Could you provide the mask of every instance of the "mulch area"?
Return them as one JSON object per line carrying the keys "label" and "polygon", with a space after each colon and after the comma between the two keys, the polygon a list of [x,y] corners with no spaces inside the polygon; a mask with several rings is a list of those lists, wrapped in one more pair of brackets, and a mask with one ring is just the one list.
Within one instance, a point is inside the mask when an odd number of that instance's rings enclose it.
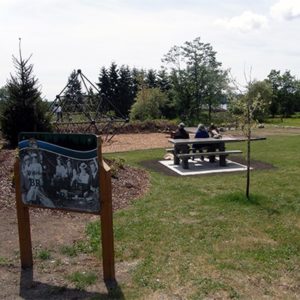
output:
{"label": "mulch area", "polygon": [[[112,188],[113,210],[121,209],[129,205],[131,201],[137,198],[147,191],[149,184],[149,176],[145,170],[130,167],[125,165],[117,170],[116,175],[112,179]],[[15,190],[13,186],[13,171],[16,152],[15,150],[1,149],[0,152],[0,211],[5,211],[15,209]],[[42,211],[35,208],[34,213],[38,213]],[[58,213],[58,211],[49,211],[51,213]]]}

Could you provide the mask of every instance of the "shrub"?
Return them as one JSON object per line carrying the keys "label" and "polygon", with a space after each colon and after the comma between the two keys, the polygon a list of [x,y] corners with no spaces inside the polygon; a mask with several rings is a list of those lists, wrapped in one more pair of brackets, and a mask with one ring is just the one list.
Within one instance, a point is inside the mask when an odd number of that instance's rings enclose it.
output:
{"label": "shrub", "polygon": [[143,121],[149,119],[156,119],[162,117],[162,108],[166,105],[167,101],[167,96],[158,88],[142,88],[138,93],[136,98],[136,102],[132,105],[130,115],[131,120],[139,120]]}

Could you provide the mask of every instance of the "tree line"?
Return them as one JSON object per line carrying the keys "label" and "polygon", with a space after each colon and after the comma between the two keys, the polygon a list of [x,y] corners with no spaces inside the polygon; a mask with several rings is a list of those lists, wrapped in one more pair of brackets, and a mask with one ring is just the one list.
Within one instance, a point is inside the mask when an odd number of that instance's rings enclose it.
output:
{"label": "tree line", "polygon": [[[147,70],[132,68],[123,65],[119,67],[116,63],[112,63],[108,68],[102,67],[100,71],[97,84],[102,98],[113,105],[102,108],[108,111],[117,109],[124,116],[130,116],[130,119],[138,119],[142,120],[160,118],[172,119],[177,118],[192,124],[206,115],[207,120],[211,121],[211,114],[223,104],[228,105],[243,94],[232,82],[229,70],[223,70],[221,62],[217,61],[216,53],[210,44],[201,42],[200,37],[190,42],[186,42],[181,46],[174,46],[162,59],[164,66],[157,70],[151,69]],[[283,117],[288,117],[300,110],[300,81],[288,71],[282,72],[275,70],[271,70],[267,78],[261,81],[254,81],[256,90],[266,95],[270,94],[264,91],[271,88],[271,95],[265,98],[267,109],[259,116],[261,122],[266,117],[279,115]],[[75,75],[75,71],[69,76],[69,83]],[[74,82],[74,86],[79,84]]]}
{"label": "tree line", "polygon": [[[133,120],[137,119],[141,120],[162,118],[171,119],[178,118],[193,126],[205,117],[209,123],[212,118],[212,112],[219,108],[221,104],[226,104],[230,107],[238,99],[243,96],[244,92],[236,88],[230,77],[230,70],[223,69],[222,63],[217,60],[217,53],[209,43],[203,43],[199,37],[191,41],[187,41],[182,45],[172,47],[164,56],[162,60],[163,65],[159,70],[151,69],[147,70],[134,68],[123,65],[119,66],[114,62],[107,68],[102,66],[96,83],[100,92],[97,99],[103,99],[103,110],[129,117]],[[29,59],[23,59],[20,52],[20,58],[12,57],[17,73],[9,77],[6,86],[0,88],[0,107],[2,131],[6,132],[8,127],[12,133],[20,128],[27,131],[50,127],[45,112],[45,104],[42,100],[38,81],[33,74],[33,66],[29,63]],[[265,80],[251,82],[251,89],[262,96],[264,103],[264,110],[257,113],[256,117],[261,121],[266,117],[279,115],[283,117],[287,117],[300,110],[300,81],[288,71],[282,72],[272,69]],[[83,93],[82,88],[76,77],[76,71],[72,71],[68,79],[68,87],[64,94],[72,98]],[[18,120],[21,124],[17,125],[11,120]],[[9,139],[14,133],[4,135]]]}

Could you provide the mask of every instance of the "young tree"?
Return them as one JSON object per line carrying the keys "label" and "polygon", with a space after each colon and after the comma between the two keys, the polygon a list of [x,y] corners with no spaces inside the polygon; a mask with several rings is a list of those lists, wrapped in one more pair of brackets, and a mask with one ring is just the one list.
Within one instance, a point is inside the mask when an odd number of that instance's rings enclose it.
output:
{"label": "young tree", "polygon": [[13,56],[13,62],[16,69],[16,74],[11,76],[7,83],[7,98],[4,102],[3,114],[5,117],[1,118],[2,131],[5,138],[9,141],[12,146],[16,146],[18,141],[18,136],[19,132],[24,131],[32,132],[33,131],[49,131],[51,128],[49,118],[46,117],[45,107],[42,102],[41,95],[38,86],[38,81],[33,74],[33,65],[29,63],[31,56],[27,59],[23,59],[20,49],[19,55],[19,59]]}
{"label": "young tree", "polygon": [[230,109],[232,113],[236,116],[238,121],[247,140],[247,169],[246,192],[246,196],[249,200],[250,190],[250,173],[251,151],[251,144],[252,130],[253,126],[257,123],[257,116],[259,116],[268,110],[271,97],[272,97],[272,90],[270,85],[266,81],[262,82],[253,82],[249,81],[247,85],[245,92],[241,92],[239,97],[233,99],[230,103]]}

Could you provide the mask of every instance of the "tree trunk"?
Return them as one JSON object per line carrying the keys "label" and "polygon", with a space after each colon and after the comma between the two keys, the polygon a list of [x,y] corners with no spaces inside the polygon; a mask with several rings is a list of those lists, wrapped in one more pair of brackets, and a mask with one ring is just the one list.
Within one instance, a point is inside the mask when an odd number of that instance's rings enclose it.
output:
{"label": "tree trunk", "polygon": [[250,109],[248,104],[247,119],[247,173],[246,190],[246,195],[247,199],[249,199],[250,189],[250,153],[251,149],[250,145],[251,139],[251,126]]}
{"label": "tree trunk", "polygon": [[246,195],[247,199],[249,199],[250,189],[250,153],[251,149],[250,145],[251,139],[251,132],[249,129],[249,135],[247,141],[247,176],[246,191]]}
{"label": "tree trunk", "polygon": [[208,110],[208,118],[209,124],[211,124],[211,120],[212,106],[210,102],[209,101],[208,107],[209,105]]}

